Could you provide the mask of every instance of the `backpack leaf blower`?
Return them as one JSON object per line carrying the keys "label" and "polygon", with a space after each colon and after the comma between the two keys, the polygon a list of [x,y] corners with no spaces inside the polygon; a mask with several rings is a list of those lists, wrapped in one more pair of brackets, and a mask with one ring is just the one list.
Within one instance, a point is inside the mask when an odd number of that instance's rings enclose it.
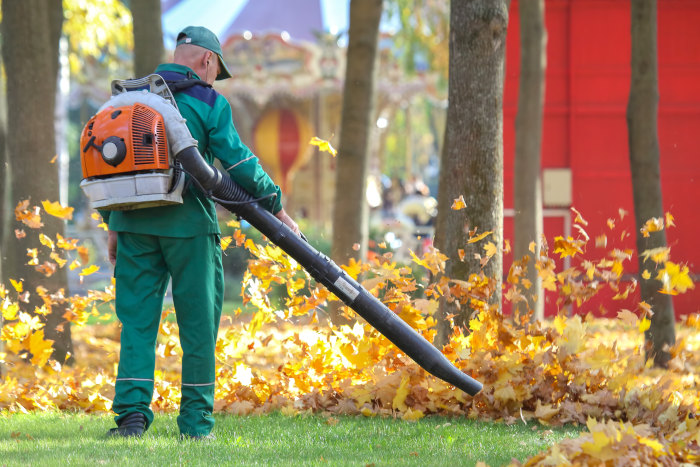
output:
{"label": "backpack leaf blower", "polygon": [[[482,389],[482,384],[456,368],[441,352],[326,256],[316,250],[277,218],[258,204],[256,199],[225,174],[206,162],[199,153],[197,145],[178,110],[166,83],[158,74],[137,80],[117,81],[112,83],[113,96],[88,123],[81,138],[84,179],[81,185],[95,207],[103,209],[132,209],[176,202],[181,193],[173,196],[177,171],[189,174],[206,194],[230,211],[244,219],[297,261],[317,281],[321,283],[429,373],[473,396]],[[150,148],[156,159],[163,147],[167,148],[166,157],[141,169],[137,162],[138,143]],[[144,107],[154,113],[155,124],[142,132],[132,116]],[[123,181],[125,185],[113,190],[105,189],[104,185],[113,184],[115,179]],[[150,180],[142,175],[160,174],[159,179]],[[162,176],[171,177],[168,183],[163,183]],[[98,171],[85,173],[91,166]],[[127,124],[114,125],[115,119]],[[173,161],[167,160],[172,153]],[[152,137],[142,135],[150,132]]]}

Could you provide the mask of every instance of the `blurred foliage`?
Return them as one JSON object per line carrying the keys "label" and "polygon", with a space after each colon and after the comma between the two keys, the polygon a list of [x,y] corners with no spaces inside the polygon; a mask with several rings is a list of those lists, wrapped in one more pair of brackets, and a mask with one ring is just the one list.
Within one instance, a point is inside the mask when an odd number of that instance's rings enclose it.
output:
{"label": "blurred foliage", "polygon": [[63,0],[64,14],[63,34],[68,40],[69,45],[68,56],[72,78],[80,82],[85,82],[94,78],[95,70],[88,70],[91,68],[100,70],[99,74],[114,76],[125,75],[124,65],[131,67],[131,56],[133,48],[132,17],[129,9],[120,0]]}
{"label": "blurred foliage", "polygon": [[394,32],[394,46],[401,55],[405,71],[412,73],[429,70],[438,72],[446,84],[449,65],[449,23],[450,3],[439,0],[388,0],[385,2],[388,19],[398,21],[400,28]]}

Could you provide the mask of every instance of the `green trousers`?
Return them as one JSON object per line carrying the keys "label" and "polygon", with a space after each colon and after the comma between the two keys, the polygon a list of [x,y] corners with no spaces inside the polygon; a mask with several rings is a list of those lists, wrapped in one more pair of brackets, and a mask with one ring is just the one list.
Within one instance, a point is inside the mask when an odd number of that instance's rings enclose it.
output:
{"label": "green trousers", "polygon": [[115,272],[116,284],[116,313],[122,324],[120,357],[113,406],[116,424],[129,413],[140,412],[147,416],[147,427],[153,422],[153,413],[150,408],[154,387],[155,349],[164,296],[168,283],[168,279],[172,277],[172,292],[183,353],[182,364],[182,394],[178,424],[181,433],[195,436],[208,434],[215,424],[212,416],[215,384],[215,348],[223,299],[223,269],[218,235],[206,235],[187,238],[165,237],[119,232]]}

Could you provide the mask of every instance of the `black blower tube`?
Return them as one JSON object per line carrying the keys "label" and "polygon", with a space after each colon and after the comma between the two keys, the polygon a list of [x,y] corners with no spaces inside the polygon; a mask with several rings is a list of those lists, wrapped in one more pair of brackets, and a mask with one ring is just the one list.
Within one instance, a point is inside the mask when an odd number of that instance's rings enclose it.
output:
{"label": "black blower tube", "polygon": [[219,200],[231,201],[231,204],[221,203],[226,209],[243,218],[283,250],[299,262],[311,275],[315,280],[321,283],[361,316],[372,326],[428,372],[472,396],[476,395],[483,387],[481,383],[459,370],[436,348],[339,267],[329,258],[316,250],[276,217],[259,205],[251,195],[229,177],[204,161],[195,145],[183,150],[174,157],[180,161],[185,171],[195,178],[208,193]]}

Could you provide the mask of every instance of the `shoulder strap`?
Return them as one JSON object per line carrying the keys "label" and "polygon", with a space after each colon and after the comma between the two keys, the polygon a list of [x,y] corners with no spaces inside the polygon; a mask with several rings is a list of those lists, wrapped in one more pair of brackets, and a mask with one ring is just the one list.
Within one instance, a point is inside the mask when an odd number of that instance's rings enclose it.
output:
{"label": "shoulder strap", "polygon": [[166,83],[170,90],[174,93],[188,89],[193,86],[198,85],[211,88],[212,85],[203,80],[192,77],[191,73],[188,72],[187,76],[185,78],[177,80],[165,80]]}

